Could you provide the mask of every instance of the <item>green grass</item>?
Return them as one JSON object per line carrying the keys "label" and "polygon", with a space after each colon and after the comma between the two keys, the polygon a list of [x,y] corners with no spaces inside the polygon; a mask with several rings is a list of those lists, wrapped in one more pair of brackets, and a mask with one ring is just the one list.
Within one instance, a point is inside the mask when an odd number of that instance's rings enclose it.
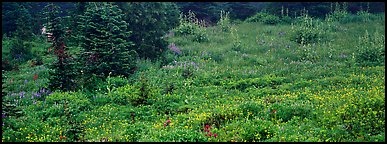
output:
{"label": "green grass", "polygon": [[[217,27],[211,27],[206,29],[209,38],[207,42],[193,42],[191,36],[180,36],[169,39],[169,43],[174,43],[184,54],[176,55],[169,51],[167,55],[173,68],[161,68],[160,62],[151,62],[147,60],[140,60],[138,64],[139,70],[129,78],[111,78],[110,83],[100,83],[102,89],[92,92],[55,92],[41,100],[31,99],[31,93],[47,85],[49,76],[47,67],[54,58],[50,55],[43,55],[44,66],[30,67],[27,62],[19,66],[20,71],[7,71],[5,82],[7,93],[6,99],[18,99],[17,106],[24,112],[22,117],[9,116],[3,117],[2,141],[102,141],[106,139],[110,141],[181,141],[228,142],[263,141],[268,142],[289,141],[336,142],[357,141],[361,142],[378,141],[385,141],[385,68],[384,63],[378,66],[361,66],[355,63],[354,57],[358,52],[357,46],[360,37],[367,31],[372,34],[378,31],[383,36],[385,31],[384,15],[382,20],[377,19],[370,22],[352,22],[344,24],[336,24],[338,31],[327,31],[326,40],[318,43],[302,46],[291,40],[292,32],[291,25],[267,25],[259,23],[242,23],[231,26],[237,30],[238,40],[229,32],[223,32]],[[148,82],[148,98],[146,104],[135,105],[133,101],[139,97],[140,80],[141,74]],[[42,53],[47,49],[47,43],[36,43],[33,52]],[[7,52],[7,40],[3,40],[3,55]],[[233,47],[234,42],[239,40],[242,46],[238,49]],[[210,125],[211,138],[205,130],[205,125]],[[21,91],[26,91],[26,98],[18,98]],[[186,78],[182,75],[189,72],[193,74]],[[33,77],[35,73],[40,76],[35,82]],[[72,49],[70,53],[77,53],[77,49]],[[190,70],[184,70],[184,63]],[[191,66],[193,61],[198,67]],[[216,132],[217,137],[212,136]]]}

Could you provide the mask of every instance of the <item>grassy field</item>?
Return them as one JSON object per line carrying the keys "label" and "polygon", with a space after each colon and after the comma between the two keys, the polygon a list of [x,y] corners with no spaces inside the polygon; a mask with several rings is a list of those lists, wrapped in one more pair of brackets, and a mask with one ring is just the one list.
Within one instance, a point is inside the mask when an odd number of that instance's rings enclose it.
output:
{"label": "grassy field", "polygon": [[[4,85],[8,94],[2,99],[10,99],[22,113],[18,116],[3,115],[2,142],[19,141],[139,141],[143,142],[152,141],[163,142],[167,141],[240,142],[260,141],[269,142],[285,142],[310,141],[314,142],[385,141],[385,63],[374,65],[364,64],[357,59],[361,56],[361,48],[379,46],[384,49],[385,20],[384,15],[369,21],[356,21],[331,25],[323,20],[315,20],[322,25],[323,38],[317,42],[304,45],[299,44],[292,40],[297,24],[286,24],[268,25],[260,23],[239,22],[232,25],[230,31],[223,31],[218,27],[207,27],[204,32],[209,40],[202,42],[194,42],[192,36],[176,36],[168,38],[168,42],[173,43],[181,51],[180,55],[168,49],[166,56],[170,63],[165,65],[147,60],[139,60],[137,72],[129,78],[109,77],[106,82],[98,83],[100,89],[92,92],[85,90],[74,92],[51,92],[42,88],[47,86],[49,74],[48,66],[53,59],[53,55],[43,53],[49,48],[47,42],[33,42],[33,52],[42,54],[44,64],[39,66],[31,66],[29,61],[19,66],[19,71],[6,71]],[[146,104],[138,105],[133,101],[146,94]],[[2,54],[7,56],[7,38],[3,38]],[[34,74],[39,76],[34,80]],[[364,40],[368,36],[372,38]]]}

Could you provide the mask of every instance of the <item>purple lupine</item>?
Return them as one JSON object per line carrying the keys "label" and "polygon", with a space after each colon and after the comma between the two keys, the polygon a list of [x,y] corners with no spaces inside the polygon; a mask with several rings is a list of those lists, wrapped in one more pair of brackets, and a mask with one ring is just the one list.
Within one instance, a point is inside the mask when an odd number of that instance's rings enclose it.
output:
{"label": "purple lupine", "polygon": [[191,66],[192,65],[197,69],[198,69],[198,65],[194,62],[191,62]]}
{"label": "purple lupine", "polygon": [[41,93],[38,92],[34,95],[37,97],[41,97]]}
{"label": "purple lupine", "polygon": [[24,84],[27,84],[28,82],[27,78],[24,82]]}
{"label": "purple lupine", "polygon": [[45,93],[45,88],[41,88],[40,91],[40,93]]}
{"label": "purple lupine", "polygon": [[20,97],[20,98],[24,98],[25,92],[23,91],[19,93]]}
{"label": "purple lupine", "polygon": [[179,48],[178,49],[174,43],[172,43],[167,47],[170,47],[168,48],[177,54],[181,54],[181,52]]}
{"label": "purple lupine", "polygon": [[34,101],[33,104],[36,105],[36,101]]}

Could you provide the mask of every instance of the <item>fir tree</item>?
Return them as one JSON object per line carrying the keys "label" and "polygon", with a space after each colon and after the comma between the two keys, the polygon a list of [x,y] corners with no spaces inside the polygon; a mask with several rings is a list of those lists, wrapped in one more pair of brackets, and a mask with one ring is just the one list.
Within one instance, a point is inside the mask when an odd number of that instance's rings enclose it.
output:
{"label": "fir tree", "polygon": [[16,21],[16,25],[17,29],[15,32],[15,36],[22,40],[31,40],[33,35],[32,24],[31,26],[32,20],[31,16],[26,7],[25,6],[20,4],[19,7],[19,16]]}
{"label": "fir tree", "polygon": [[179,11],[177,5],[173,3],[151,2],[152,3],[133,2],[122,4],[121,9],[125,10],[125,15],[124,19],[130,24],[128,28],[129,30],[133,31],[133,32],[129,39],[134,42],[136,52],[143,58],[157,59],[167,48],[167,43],[162,37],[170,30],[178,25],[179,21]]}
{"label": "fir tree", "polygon": [[54,90],[58,89],[64,91],[75,90],[76,85],[74,80],[77,74],[74,69],[75,62],[73,58],[67,52],[67,48],[64,41],[65,36],[65,32],[62,26],[61,22],[61,18],[59,15],[59,7],[54,5],[53,3],[49,3],[44,9],[46,10],[44,14],[46,17],[47,25],[46,25],[49,35],[51,35],[52,46],[54,50],[54,54],[55,54],[57,58],[51,66],[52,71],[50,71],[50,76],[49,81],[50,79],[49,89]]}
{"label": "fir tree", "polygon": [[133,43],[125,39],[131,34],[127,29],[127,23],[122,18],[122,11],[117,6],[110,3],[88,3],[86,6],[86,10],[84,16],[82,16],[81,33],[82,33],[81,40],[81,46],[83,49],[81,56],[85,67],[84,71],[86,75],[94,74],[100,77],[107,77],[110,72],[112,76],[122,75],[127,76],[131,73],[136,61],[136,52],[132,50]]}

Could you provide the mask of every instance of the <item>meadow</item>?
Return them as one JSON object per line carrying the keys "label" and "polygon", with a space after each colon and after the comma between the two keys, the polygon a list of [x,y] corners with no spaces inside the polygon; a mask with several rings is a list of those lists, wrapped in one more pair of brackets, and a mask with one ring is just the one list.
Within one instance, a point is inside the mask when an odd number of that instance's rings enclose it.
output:
{"label": "meadow", "polygon": [[[50,44],[42,37],[36,36],[32,44],[32,51],[42,57],[43,65],[34,65],[31,60],[23,63],[16,70],[4,71],[3,87],[8,93],[2,98],[10,101],[8,107],[14,107],[12,114],[2,115],[2,142],[52,142],[93,141],[130,142],[134,141],[147,142],[187,141],[192,142],[297,142],[301,141],[314,142],[385,142],[385,69],[384,60],[385,38],[385,15],[381,14],[365,18],[357,15],[350,15],[342,21],[301,17],[290,23],[270,23],[250,21],[235,21],[229,22],[225,19],[214,26],[206,27],[198,26],[199,35],[181,34],[184,32],[172,31],[165,38],[170,44],[165,56],[169,63],[142,59],[138,61],[136,72],[129,77],[108,77],[106,81],[96,83],[98,89],[94,91],[84,89],[74,92],[51,91],[46,88],[50,70],[48,66],[54,59],[52,54],[46,52]],[[9,55],[9,38],[2,37],[2,57]],[[78,48],[70,48],[72,53],[78,53]]]}

